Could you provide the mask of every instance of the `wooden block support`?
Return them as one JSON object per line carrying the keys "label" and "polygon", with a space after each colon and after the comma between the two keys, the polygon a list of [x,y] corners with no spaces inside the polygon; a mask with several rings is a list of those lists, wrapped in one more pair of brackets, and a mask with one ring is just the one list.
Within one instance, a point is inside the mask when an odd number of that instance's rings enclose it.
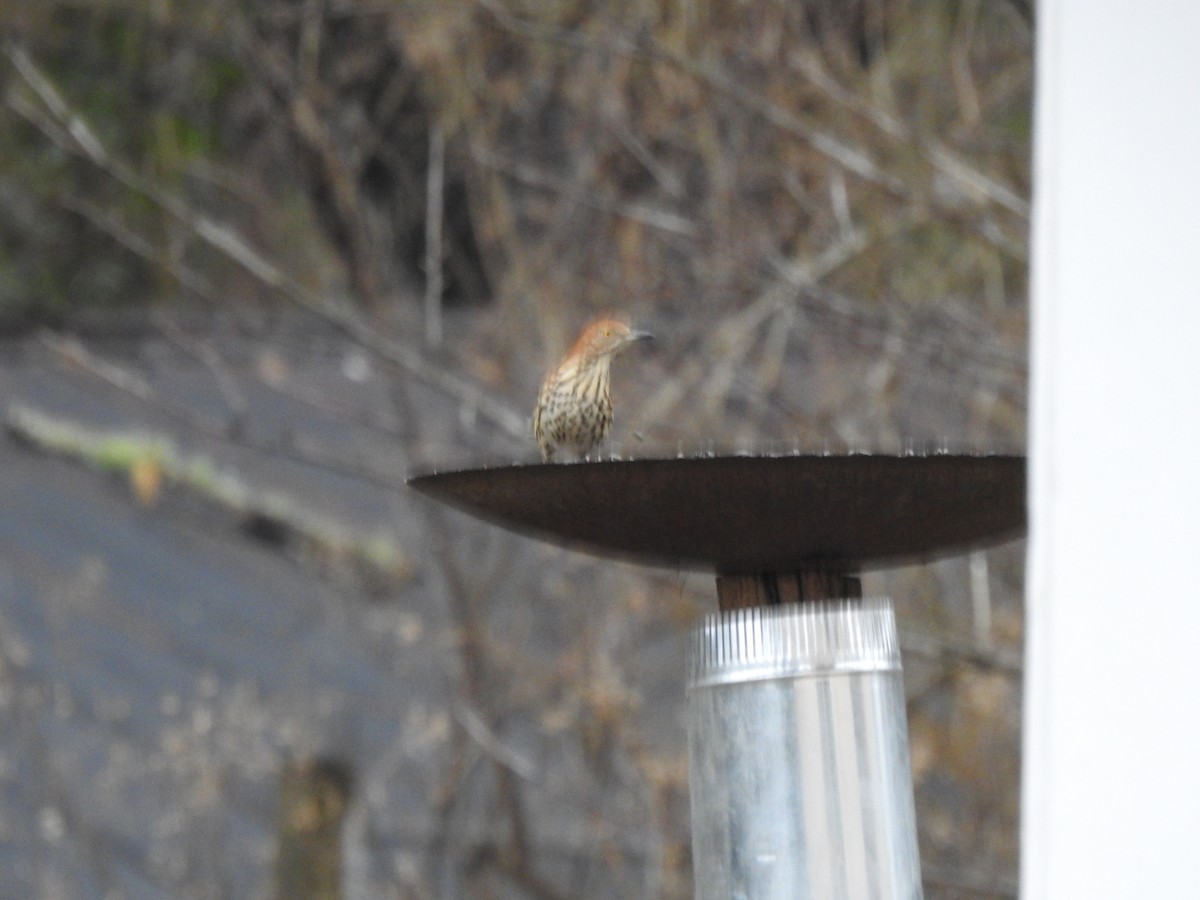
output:
{"label": "wooden block support", "polygon": [[718,575],[717,582],[719,607],[721,611],[830,599],[862,599],[861,581],[858,576],[834,569],[812,569],[786,573],[762,573],[754,575]]}
{"label": "wooden block support", "polygon": [[292,761],[286,764],[281,777],[280,828],[276,873],[275,898],[279,900],[338,900],[342,897],[341,882],[341,856],[342,824],[350,798],[352,779],[348,768],[339,761],[319,758]]}

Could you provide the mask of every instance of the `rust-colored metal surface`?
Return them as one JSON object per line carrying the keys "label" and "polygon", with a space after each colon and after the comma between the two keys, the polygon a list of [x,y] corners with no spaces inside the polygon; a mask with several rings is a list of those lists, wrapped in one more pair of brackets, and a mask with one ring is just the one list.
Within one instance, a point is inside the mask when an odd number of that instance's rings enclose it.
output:
{"label": "rust-colored metal surface", "polygon": [[849,571],[932,559],[1021,536],[1026,526],[1026,464],[1023,456],[942,454],[898,456],[849,453],[845,455],[735,456],[526,465],[434,473],[411,478],[409,484],[416,490],[518,532],[592,552],[661,566],[707,570],[725,574],[799,571],[823,566]]}

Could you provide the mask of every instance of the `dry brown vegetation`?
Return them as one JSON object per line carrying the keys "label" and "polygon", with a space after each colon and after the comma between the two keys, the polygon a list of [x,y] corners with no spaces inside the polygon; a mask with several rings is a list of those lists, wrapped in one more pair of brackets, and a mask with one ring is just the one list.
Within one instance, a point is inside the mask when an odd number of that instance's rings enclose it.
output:
{"label": "dry brown vegetation", "polygon": [[[687,0],[404,2],[386,0],[111,3],[52,3],[6,10],[0,122],[0,313],[8,324],[85,322],[90,310],[133,306],[133,318],[167,329],[162,310],[197,305],[224,322],[296,313],[346,337],[386,372],[391,388],[361,413],[411,464],[534,455],[525,417],[542,371],[592,313],[616,308],[659,335],[659,350],[616,367],[617,447],[627,456],[724,448],[859,446],[891,451],[933,442],[992,450],[1024,445],[1032,31],[1021,4],[989,0],[831,0],[698,3]],[[683,631],[712,601],[705,579],[646,573],[535,547],[429,508],[409,506],[396,516],[421,522],[420,571],[372,593],[402,598],[414,590],[439,599],[455,661],[441,709],[409,708],[404,725],[437,782],[415,790],[433,827],[414,833],[374,809],[373,841],[402,848],[374,866],[392,896],[610,896],[691,896],[681,694],[670,693]],[[874,577],[869,586],[896,598],[905,638],[914,770],[929,897],[1015,895],[1020,700],[1021,552],[1012,548]],[[282,394],[303,385],[269,375],[282,343],[269,326],[257,329],[257,359],[243,371],[211,339],[195,338],[216,381],[251,377]],[[377,469],[294,446],[288,452],[398,487]],[[256,447],[231,401],[229,422],[209,431],[243,447]],[[568,806],[576,815],[562,831],[537,821]],[[533,773],[549,758],[566,776],[551,784]],[[389,785],[418,771],[399,764],[376,776]]]}

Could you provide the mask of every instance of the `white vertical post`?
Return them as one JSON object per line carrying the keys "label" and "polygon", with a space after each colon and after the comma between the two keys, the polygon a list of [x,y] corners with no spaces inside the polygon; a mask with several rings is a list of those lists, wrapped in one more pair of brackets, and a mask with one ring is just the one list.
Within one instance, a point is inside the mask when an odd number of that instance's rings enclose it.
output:
{"label": "white vertical post", "polygon": [[1044,0],[1038,9],[1033,275],[1030,524],[1021,886],[1024,899],[1088,897],[1196,897],[1198,840],[1200,836],[1200,377],[1200,4],[1168,1]]}

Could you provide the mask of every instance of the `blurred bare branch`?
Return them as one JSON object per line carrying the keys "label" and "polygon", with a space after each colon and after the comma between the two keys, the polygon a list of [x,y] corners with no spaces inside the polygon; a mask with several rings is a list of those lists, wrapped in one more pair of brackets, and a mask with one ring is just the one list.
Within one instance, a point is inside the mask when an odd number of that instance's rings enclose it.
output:
{"label": "blurred bare branch", "polygon": [[200,361],[210,373],[231,415],[229,430],[238,434],[244,429],[248,408],[247,397],[220,353],[211,341],[193,339],[170,317],[157,312],[152,315],[155,324],[168,340],[191,357]]}
{"label": "blurred bare branch", "polygon": [[693,236],[696,231],[695,225],[684,217],[666,210],[653,208],[643,205],[611,201],[595,195],[587,184],[571,184],[529,164],[503,159],[486,148],[477,145],[472,147],[473,158],[479,163],[529,186],[553,192],[581,205],[594,210],[627,218],[671,234],[687,238]]}
{"label": "blurred bare branch", "polygon": [[455,718],[475,743],[479,745],[494,761],[507,768],[520,778],[527,781],[536,780],[537,769],[530,760],[506,746],[476,712],[464,704],[459,704],[455,709]]}
{"label": "blurred bare branch", "polygon": [[180,261],[163,253],[148,240],[119,219],[114,213],[103,209],[87,198],[63,195],[55,199],[64,208],[83,217],[92,225],[110,237],[118,244],[154,266],[163,268],[169,276],[194,295],[215,306],[220,301],[212,287],[203,276]]}
{"label": "blurred bare branch", "polygon": [[443,130],[436,126],[430,131],[429,146],[429,166],[427,180],[427,206],[425,230],[426,240],[424,315],[425,340],[428,346],[435,348],[441,345],[443,333],[441,304],[443,289],[442,269],[443,265],[442,237],[444,200],[444,173],[445,139]]}

